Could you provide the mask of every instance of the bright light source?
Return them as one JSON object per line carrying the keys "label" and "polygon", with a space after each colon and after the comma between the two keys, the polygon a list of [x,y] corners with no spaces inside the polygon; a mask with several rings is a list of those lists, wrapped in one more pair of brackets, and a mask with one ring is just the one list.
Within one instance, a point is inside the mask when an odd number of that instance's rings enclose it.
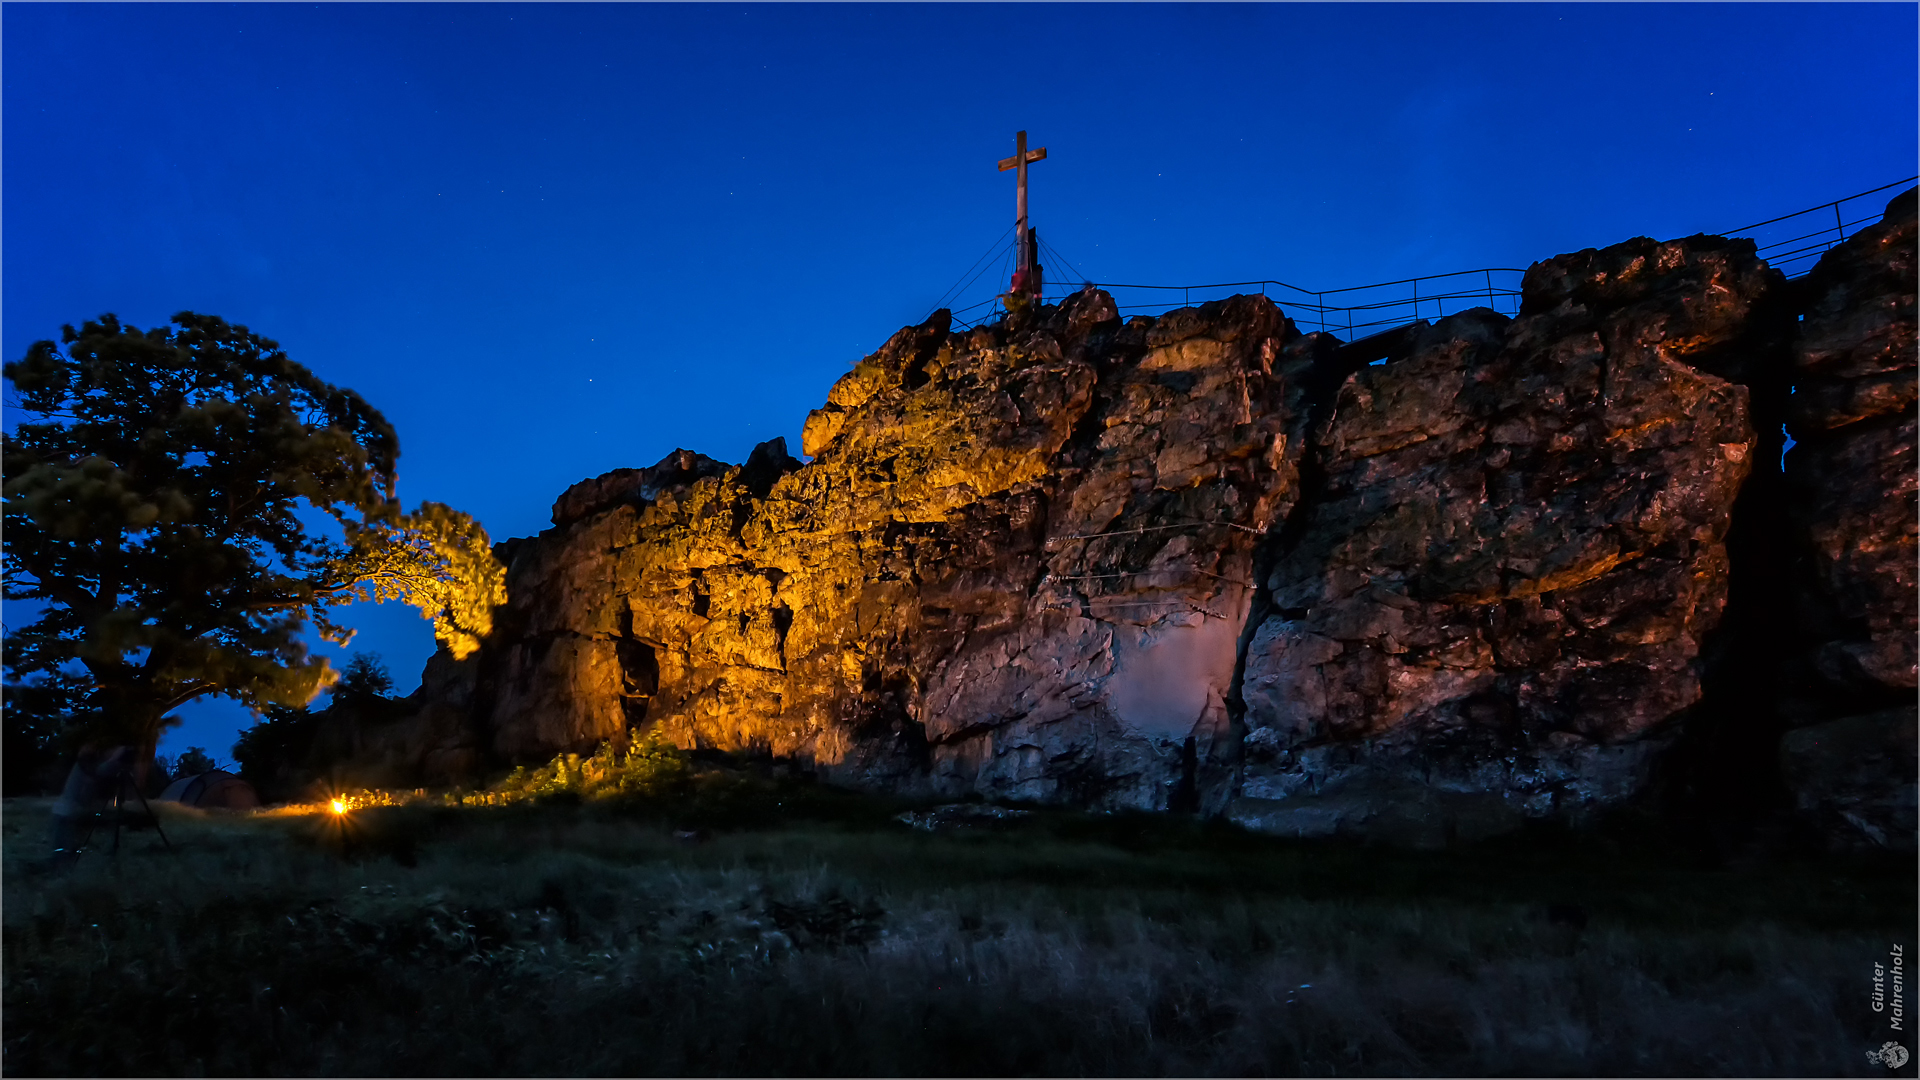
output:
{"label": "bright light source", "polygon": [[330,806],[333,813],[340,816],[348,811],[348,803],[344,799],[336,798],[331,800]]}

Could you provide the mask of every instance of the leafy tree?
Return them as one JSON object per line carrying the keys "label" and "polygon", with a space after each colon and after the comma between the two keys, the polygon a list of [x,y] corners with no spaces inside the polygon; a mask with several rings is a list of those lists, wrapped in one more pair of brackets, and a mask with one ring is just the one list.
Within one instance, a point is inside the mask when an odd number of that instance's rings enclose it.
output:
{"label": "leafy tree", "polygon": [[355,652],[332,690],[332,698],[335,703],[363,704],[384,701],[391,696],[393,689],[392,678],[376,653]]}
{"label": "leafy tree", "polygon": [[4,696],[4,722],[0,727],[0,791],[9,796],[35,793],[60,783],[59,766],[50,753],[63,733],[60,709],[63,699],[56,689],[41,685],[7,685]]}
{"label": "leafy tree", "polygon": [[[171,709],[203,695],[224,695],[254,708],[303,706],[336,679],[324,657],[310,655],[299,635],[310,622],[323,638],[344,644],[351,634],[331,619],[335,606],[357,599],[402,599],[433,619],[437,637],[461,657],[490,629],[492,608],[505,600],[504,576],[483,529],[462,513],[432,502],[404,515],[394,496],[399,441],[389,423],[356,393],[329,385],[289,359],[276,343],[211,316],[183,312],[168,326],[142,332],[109,316],[35,345],[3,371],[19,394],[13,409],[28,416],[3,443],[5,599],[42,603],[37,619],[6,634],[8,729],[45,735],[50,731],[151,746]],[[343,542],[308,532],[299,514],[305,504],[338,522]]]}
{"label": "leafy tree", "polygon": [[209,771],[216,767],[216,763],[204,747],[190,746],[185,752],[178,756],[173,764],[173,773],[176,778],[195,775]]}
{"label": "leafy tree", "polygon": [[436,636],[458,660],[479,649],[481,639],[491,630],[493,610],[506,602],[505,569],[494,555],[488,535],[470,516],[439,503],[426,502],[404,519],[375,518],[360,522],[344,521],[349,546],[329,568],[336,582],[355,599],[399,600],[415,607],[433,622]]}
{"label": "leafy tree", "polygon": [[272,800],[290,797],[311,777],[308,767],[313,745],[321,723],[321,717],[305,707],[269,705],[263,708],[259,721],[240,733],[232,750],[242,777],[252,784],[263,799]]}

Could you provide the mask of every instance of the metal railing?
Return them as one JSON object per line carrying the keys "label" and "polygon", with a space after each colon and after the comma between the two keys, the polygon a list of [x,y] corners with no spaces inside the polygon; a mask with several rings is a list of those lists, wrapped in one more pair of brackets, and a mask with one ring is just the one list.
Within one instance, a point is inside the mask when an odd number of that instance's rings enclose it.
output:
{"label": "metal railing", "polygon": [[[1273,299],[1302,330],[1323,330],[1351,339],[1424,319],[1435,319],[1474,307],[1487,307],[1508,316],[1518,314],[1524,268],[1494,267],[1401,279],[1369,285],[1315,291],[1272,279],[1193,285],[1151,285],[1088,281],[1112,294],[1121,315],[1154,314],[1256,290]],[[1791,278],[1807,274],[1821,255],[1863,227],[1881,220],[1884,198],[1864,201],[1920,179],[1911,177],[1806,209],[1718,234],[1754,238],[1759,256]],[[955,326],[962,329],[997,320],[1005,312],[998,295],[952,311]],[[983,258],[973,281],[1009,258],[1009,245],[1000,245]],[[1051,285],[1043,292],[1043,302],[1058,303],[1083,285]],[[1071,268],[1071,264],[1042,241],[1050,266]]]}
{"label": "metal railing", "polygon": [[[1173,286],[1102,282],[1089,283],[1111,294],[1121,315],[1155,314],[1254,291],[1273,299],[1302,330],[1322,330],[1351,338],[1422,319],[1436,319],[1474,307],[1487,307],[1509,316],[1517,314],[1524,269],[1498,266],[1337,289],[1311,290],[1273,279]],[[955,326],[968,327],[995,320],[1002,312],[999,296],[953,311]],[[1083,286],[1049,286],[1043,293],[1043,302],[1057,303]]]}
{"label": "metal railing", "polygon": [[1797,212],[1727,231],[1720,235],[1747,237],[1755,240],[1759,256],[1792,279],[1810,271],[1824,253],[1845,240],[1864,226],[1875,224],[1881,219],[1887,199],[1883,193],[1920,181],[1917,175]]}

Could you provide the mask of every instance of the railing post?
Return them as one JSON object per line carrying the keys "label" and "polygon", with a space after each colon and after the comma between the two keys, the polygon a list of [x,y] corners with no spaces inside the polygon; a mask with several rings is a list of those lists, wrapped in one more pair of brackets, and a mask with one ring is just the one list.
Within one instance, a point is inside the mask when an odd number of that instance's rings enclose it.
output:
{"label": "railing post", "polygon": [[1833,205],[1836,218],[1836,231],[1840,242],[1844,242],[1846,238],[1844,231],[1844,223],[1840,208],[1840,201],[1836,201]]}

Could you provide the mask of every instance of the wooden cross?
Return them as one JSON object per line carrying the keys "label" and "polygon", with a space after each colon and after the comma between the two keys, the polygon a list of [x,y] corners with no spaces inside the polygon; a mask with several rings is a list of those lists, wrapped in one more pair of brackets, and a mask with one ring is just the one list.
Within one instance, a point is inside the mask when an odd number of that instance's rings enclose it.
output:
{"label": "wooden cross", "polygon": [[1016,135],[1016,154],[999,162],[999,171],[1017,169],[1017,214],[1016,221],[1018,252],[1016,273],[1029,270],[1037,261],[1032,250],[1027,210],[1027,180],[1028,164],[1046,159],[1047,153],[1045,147],[1030,151],[1027,148],[1027,131],[1021,130]]}

